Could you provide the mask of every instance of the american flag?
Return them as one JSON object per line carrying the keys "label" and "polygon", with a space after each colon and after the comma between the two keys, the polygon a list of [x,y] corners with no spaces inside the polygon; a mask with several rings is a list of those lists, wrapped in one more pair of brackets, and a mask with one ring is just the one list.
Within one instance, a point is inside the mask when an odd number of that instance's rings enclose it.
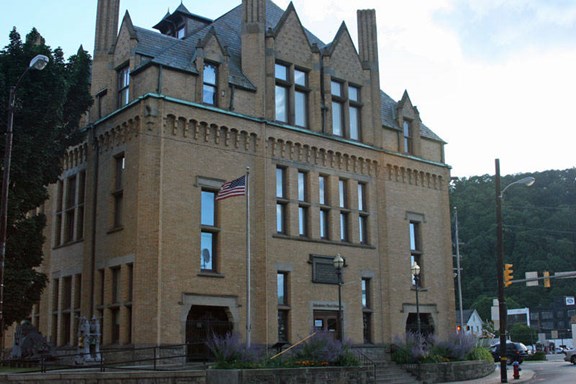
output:
{"label": "american flag", "polygon": [[216,201],[225,199],[231,197],[237,196],[241,196],[245,195],[246,191],[246,175],[228,182],[224,183],[220,189],[216,197]]}

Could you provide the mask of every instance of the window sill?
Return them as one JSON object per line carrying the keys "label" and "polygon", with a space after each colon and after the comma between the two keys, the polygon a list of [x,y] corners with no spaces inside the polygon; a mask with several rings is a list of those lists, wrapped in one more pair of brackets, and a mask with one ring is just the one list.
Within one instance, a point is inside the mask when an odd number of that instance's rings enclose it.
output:
{"label": "window sill", "polygon": [[217,272],[201,271],[203,272],[198,273],[197,277],[198,276],[201,277],[220,278],[224,278],[226,276],[222,274]]}
{"label": "window sill", "polygon": [[113,233],[122,231],[125,228],[122,226],[116,226],[118,227],[114,227],[107,231],[107,234],[111,234]]}

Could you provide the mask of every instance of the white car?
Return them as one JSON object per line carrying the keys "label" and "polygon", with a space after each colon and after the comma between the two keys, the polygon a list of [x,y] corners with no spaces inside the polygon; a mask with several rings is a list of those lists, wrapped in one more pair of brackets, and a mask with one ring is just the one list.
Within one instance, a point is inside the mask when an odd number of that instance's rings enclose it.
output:
{"label": "white car", "polygon": [[576,349],[571,349],[573,350],[568,350],[564,352],[565,354],[564,360],[571,363],[576,365]]}

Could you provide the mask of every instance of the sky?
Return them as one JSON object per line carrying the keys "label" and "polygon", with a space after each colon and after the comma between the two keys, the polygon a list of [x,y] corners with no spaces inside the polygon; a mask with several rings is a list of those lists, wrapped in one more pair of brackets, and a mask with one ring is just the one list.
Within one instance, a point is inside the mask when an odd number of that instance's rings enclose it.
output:
{"label": "sky", "polygon": [[[405,89],[419,110],[422,121],[446,142],[446,161],[452,168],[452,176],[467,177],[495,173],[494,159],[499,158],[501,175],[537,172],[553,169],[576,168],[576,126],[573,115],[576,102],[576,0],[354,0],[292,0],[303,25],[327,44],[333,40],[340,26],[344,21],[357,47],[356,9],[375,9],[377,18],[381,87],[393,99],[400,100]],[[14,25],[23,38],[35,26],[52,48],[61,46],[66,57],[75,54],[80,45],[93,54],[96,7],[97,0],[28,0],[24,3],[7,1],[0,5],[0,49],[7,45],[10,31]],[[175,11],[181,0],[120,0],[120,21],[127,9],[135,25],[151,29],[168,11]],[[184,5],[190,12],[213,19],[240,4],[242,0],[182,0]],[[289,0],[275,0],[276,4],[285,9]]]}

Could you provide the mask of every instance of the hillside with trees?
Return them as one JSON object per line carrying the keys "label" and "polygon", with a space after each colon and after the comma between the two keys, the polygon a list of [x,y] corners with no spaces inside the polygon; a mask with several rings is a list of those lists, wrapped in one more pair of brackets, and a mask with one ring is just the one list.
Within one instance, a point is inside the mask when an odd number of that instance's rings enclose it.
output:
{"label": "hillside with trees", "polygon": [[[524,177],[533,176],[536,180],[533,186],[515,185],[505,191],[502,205],[504,236],[504,262],[513,264],[514,279],[524,279],[526,271],[537,271],[541,277],[544,271],[554,272],[576,271],[576,168],[564,170],[553,170],[535,173],[501,176],[501,189]],[[494,175],[486,175],[452,180],[450,194],[452,207],[456,207],[458,216],[462,280],[463,308],[476,308],[483,319],[489,319],[492,300],[497,297],[496,222],[496,196]],[[576,294],[576,279],[552,279],[551,288],[544,288],[541,280],[538,287],[527,287],[525,283],[515,283],[505,289],[508,308],[546,306],[556,297]]]}

